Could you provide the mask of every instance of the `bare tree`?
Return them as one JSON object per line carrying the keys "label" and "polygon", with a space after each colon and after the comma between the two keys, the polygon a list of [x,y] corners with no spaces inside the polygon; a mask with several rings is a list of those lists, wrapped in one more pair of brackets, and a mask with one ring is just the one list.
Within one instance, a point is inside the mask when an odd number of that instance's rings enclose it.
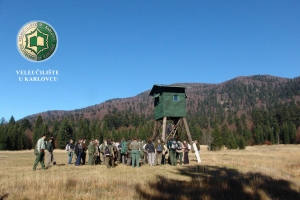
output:
{"label": "bare tree", "polygon": [[208,145],[208,151],[212,150],[211,149],[211,145],[214,139],[213,138],[211,132],[204,132],[201,139],[204,144]]}

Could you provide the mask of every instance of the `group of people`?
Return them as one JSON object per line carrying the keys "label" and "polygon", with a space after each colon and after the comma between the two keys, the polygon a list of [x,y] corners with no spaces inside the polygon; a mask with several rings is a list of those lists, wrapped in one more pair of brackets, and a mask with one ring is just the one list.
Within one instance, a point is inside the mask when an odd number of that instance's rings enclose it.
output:
{"label": "group of people", "polygon": [[[99,144],[99,140],[91,140],[88,146],[86,146],[86,141],[83,139],[78,140],[75,145],[71,139],[66,148],[68,152],[68,164],[72,164],[72,160],[75,155],[75,166],[78,166],[86,164],[86,156],[88,153],[88,160],[87,164],[90,165],[105,164],[107,168],[111,168],[115,167],[115,163],[122,164],[129,166],[136,167],[140,167],[141,163],[142,165],[148,164],[152,166],[170,163],[169,164],[175,166],[179,163],[180,165],[185,164],[189,164],[189,157],[188,155],[191,149],[191,145],[184,141],[182,142],[173,138],[164,143],[159,139],[155,142],[150,139],[147,143],[143,141],[136,138],[126,140],[122,139],[121,142],[114,142],[110,140],[103,140],[103,144]],[[197,146],[199,153],[200,151],[200,145]]]}
{"label": "group of people", "polygon": [[[66,150],[68,155],[68,164],[72,164],[73,157],[75,160],[75,166],[86,165],[86,157],[88,153],[88,159],[87,164],[90,165],[105,164],[109,168],[114,168],[116,163],[134,167],[140,167],[141,163],[143,165],[148,164],[152,166],[164,164],[168,164],[175,166],[179,163],[180,165],[185,164],[189,164],[189,153],[192,146],[185,141],[182,142],[173,138],[171,138],[165,143],[160,140],[154,141],[150,139],[146,142],[135,138],[126,140],[122,139],[122,142],[114,142],[110,140],[104,140],[101,145],[97,139],[90,141],[87,146],[85,139],[80,139],[74,144],[72,138],[66,146]],[[51,161],[55,166],[56,162],[53,155],[53,138],[51,138],[46,142],[46,135],[43,135],[38,141],[35,149],[36,159],[32,170],[36,170],[37,165],[40,161],[43,170],[50,166]],[[200,147],[196,141],[197,150],[200,154]],[[44,157],[46,157],[46,166],[44,162]]]}

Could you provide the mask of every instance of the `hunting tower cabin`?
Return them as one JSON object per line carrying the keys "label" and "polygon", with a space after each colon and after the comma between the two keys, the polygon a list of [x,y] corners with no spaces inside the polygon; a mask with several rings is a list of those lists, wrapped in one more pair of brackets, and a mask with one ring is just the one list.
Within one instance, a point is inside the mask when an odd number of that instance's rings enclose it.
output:
{"label": "hunting tower cabin", "polygon": [[186,100],[187,96],[185,91],[187,87],[183,86],[157,85],[154,85],[151,91],[150,90],[149,96],[153,96],[154,104],[154,116],[156,121],[153,133],[153,139],[157,139],[157,132],[160,131],[160,126],[162,125],[161,139],[164,141],[166,140],[166,124],[167,120],[173,121],[173,125],[168,137],[173,137],[177,134],[177,130],[184,122],[184,124],[188,138],[191,141],[192,140],[186,120]]}
{"label": "hunting tower cabin", "polygon": [[177,117],[186,117],[186,100],[187,96],[185,92],[186,87],[178,86],[156,85],[154,85],[149,95],[154,97],[154,109],[155,119],[158,120],[162,119],[164,117],[170,117],[168,118]]}

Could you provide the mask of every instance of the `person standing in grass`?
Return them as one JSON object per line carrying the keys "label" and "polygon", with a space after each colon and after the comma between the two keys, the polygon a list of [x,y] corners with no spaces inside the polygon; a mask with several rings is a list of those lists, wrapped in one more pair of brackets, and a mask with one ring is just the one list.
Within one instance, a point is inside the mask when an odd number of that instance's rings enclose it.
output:
{"label": "person standing in grass", "polygon": [[178,145],[175,139],[173,138],[172,138],[170,143],[167,145],[169,145],[169,149],[170,155],[169,154],[171,164],[172,166],[176,166],[177,165],[176,152],[176,151],[178,147]]}
{"label": "person standing in grass", "polygon": [[100,152],[99,145],[99,141],[96,139],[94,143],[95,147],[95,152],[94,157],[96,166],[98,164],[100,164]]}
{"label": "person standing in grass", "polygon": [[149,138],[148,143],[145,147],[145,149],[147,152],[148,158],[148,162],[150,166],[154,166],[155,156],[155,148],[153,144],[152,145],[152,140],[150,139]]}
{"label": "person standing in grass", "polygon": [[87,148],[86,143],[86,139],[82,139],[82,144],[81,142],[82,150],[81,157],[82,161],[82,165],[85,165],[86,163],[86,152]]}
{"label": "person standing in grass", "polygon": [[136,162],[136,166],[139,167],[140,153],[140,144],[138,143],[136,138],[134,138],[130,145],[130,146],[132,153],[132,167],[135,167],[135,164]]}
{"label": "person standing in grass", "polygon": [[183,143],[181,141],[177,141],[178,147],[176,151],[176,152],[178,155],[179,160],[179,164],[182,165],[183,157]]}
{"label": "person standing in grass", "polygon": [[77,144],[75,146],[75,153],[77,157],[75,164],[75,166],[80,166],[81,157],[82,151],[82,147],[81,140],[78,140]]}
{"label": "person standing in grass", "polygon": [[72,164],[72,160],[74,152],[74,149],[75,147],[72,139],[71,139],[69,144],[68,145],[67,149],[68,147],[68,164]]}
{"label": "person standing in grass", "polygon": [[102,144],[101,144],[99,148],[100,150],[100,158],[101,162],[100,160],[101,164],[103,163],[104,165],[106,161],[105,162],[106,157],[105,153],[105,149],[107,145],[107,143],[106,139],[104,139]]}
{"label": "person standing in grass", "polygon": [[163,151],[163,145],[160,140],[159,138],[157,141],[157,144],[155,144],[155,160],[154,165],[161,165],[162,156],[164,152],[163,153],[164,149]]}
{"label": "person standing in grass", "polygon": [[45,146],[45,141],[44,141],[46,137],[46,136],[44,133],[41,138],[37,141],[37,150],[38,152],[36,156],[35,162],[33,168],[34,172],[36,169],[36,167],[40,161],[42,169],[44,169],[45,170],[44,157],[45,154],[44,151],[46,147]]}
{"label": "person standing in grass", "polygon": [[140,148],[139,146],[140,152],[140,160],[143,164],[143,166],[146,162],[145,161],[145,155],[144,142],[143,141],[139,141]]}
{"label": "person standing in grass", "polygon": [[107,140],[107,146],[105,148],[105,152],[106,158],[105,160],[107,168],[112,168],[110,167],[114,168],[114,157],[115,157],[113,148],[112,143],[110,140]]}
{"label": "person standing in grass", "polygon": [[92,142],[91,140],[88,146],[88,154],[89,156],[88,161],[88,165],[93,165],[94,163],[94,159],[95,147],[93,139]]}
{"label": "person standing in grass", "polygon": [[183,144],[184,148],[183,146],[184,156],[184,164],[189,164],[189,160],[188,156],[189,150],[189,146],[187,142],[185,140]]}
{"label": "person standing in grass", "polygon": [[125,165],[127,162],[127,143],[124,138],[123,138],[121,142],[121,155],[122,159],[121,157],[122,161],[122,165],[123,163]]}
{"label": "person standing in grass", "polygon": [[46,166],[47,168],[50,167],[51,162],[53,162],[53,166],[54,164],[55,166],[56,162],[53,156],[53,149],[52,138],[50,138],[47,143],[45,151],[46,162]]}
{"label": "person standing in grass", "polygon": [[145,140],[143,140],[143,148],[142,148],[144,152],[144,160],[145,164],[148,163],[148,154],[145,148],[147,144]]}
{"label": "person standing in grass", "polygon": [[131,139],[129,139],[127,143],[127,166],[130,166],[131,164],[132,158],[132,154],[130,146],[131,142]]}
{"label": "person standing in grass", "polygon": [[164,142],[161,142],[163,147],[162,160],[162,164],[165,165],[166,163],[167,158],[168,160],[168,149]]}
{"label": "person standing in grass", "polygon": [[117,155],[116,158],[117,156],[116,160],[119,165],[121,162],[121,143],[118,141],[116,141],[115,144],[117,152],[116,153]]}

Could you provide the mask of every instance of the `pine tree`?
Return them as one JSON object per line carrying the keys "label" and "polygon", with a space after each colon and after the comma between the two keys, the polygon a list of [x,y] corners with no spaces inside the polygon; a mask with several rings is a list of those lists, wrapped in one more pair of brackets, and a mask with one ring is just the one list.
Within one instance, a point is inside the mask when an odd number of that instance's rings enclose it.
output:
{"label": "pine tree", "polygon": [[64,118],[61,124],[59,131],[58,144],[60,149],[64,149],[66,145],[70,140],[71,139],[73,139],[73,130],[69,123],[68,119],[66,118]]}
{"label": "pine tree", "polygon": [[245,149],[246,143],[246,142],[243,136],[241,136],[240,138],[239,136],[238,142],[238,146],[240,150]]}
{"label": "pine tree", "polygon": [[8,150],[18,150],[18,145],[17,141],[18,135],[18,124],[16,124],[16,123],[13,116],[12,116],[9,121],[8,125],[6,142],[7,144],[7,146],[6,146]]}
{"label": "pine tree", "polygon": [[246,127],[244,127],[243,132],[243,136],[247,144],[249,145],[253,144],[253,136],[251,130],[250,130]]}
{"label": "pine tree", "polygon": [[78,126],[78,129],[76,133],[77,133],[77,137],[75,138],[80,139],[84,138],[86,139],[90,139],[91,135],[90,137],[89,128],[89,121],[85,119],[81,118],[80,119]]}
{"label": "pine tree", "polygon": [[212,132],[213,141],[211,145],[213,151],[214,150],[219,150],[221,149],[223,145],[223,141],[220,129],[219,129],[218,125],[216,125]]}
{"label": "pine tree", "polygon": [[260,145],[264,143],[263,132],[262,128],[259,124],[258,126],[255,126],[254,129],[254,137],[255,143],[256,145]]}
{"label": "pine tree", "polygon": [[272,144],[276,143],[276,142],[273,131],[269,126],[268,128],[267,131],[268,129],[269,140]]}
{"label": "pine tree", "polygon": [[289,128],[287,123],[284,123],[281,129],[281,134],[283,138],[281,139],[283,139],[283,143],[285,144],[289,144],[290,143],[290,139]]}
{"label": "pine tree", "polygon": [[35,123],[34,127],[33,136],[33,144],[35,147],[35,143],[36,145],[38,139],[42,136],[43,120],[41,116],[42,115],[38,115],[38,116]]}
{"label": "pine tree", "polygon": [[6,134],[6,128],[5,126],[1,124],[0,129],[0,150],[6,150],[6,139],[7,141]]}

